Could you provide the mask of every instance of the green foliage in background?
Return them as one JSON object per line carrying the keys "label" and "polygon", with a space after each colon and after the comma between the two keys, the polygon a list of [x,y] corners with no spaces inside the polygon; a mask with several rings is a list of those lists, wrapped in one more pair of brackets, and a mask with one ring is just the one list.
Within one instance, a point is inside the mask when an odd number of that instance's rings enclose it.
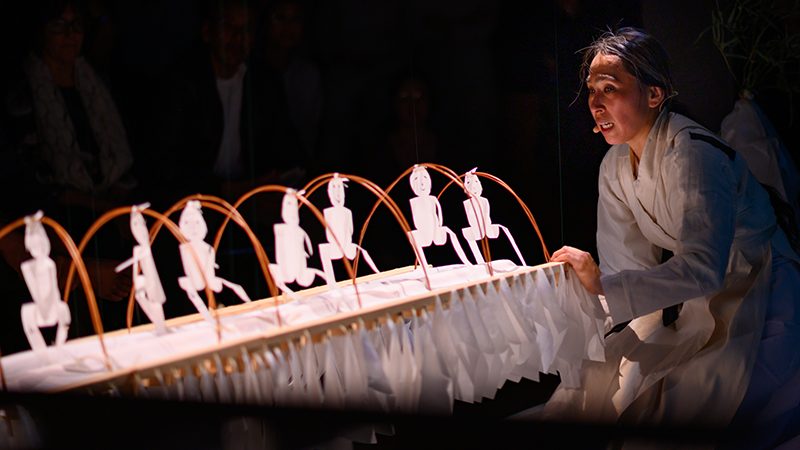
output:
{"label": "green foliage in background", "polygon": [[718,0],[713,10],[710,30],[714,44],[720,52],[728,68],[737,81],[740,89],[755,92],[765,89],[777,89],[790,95],[800,93],[800,0]]}

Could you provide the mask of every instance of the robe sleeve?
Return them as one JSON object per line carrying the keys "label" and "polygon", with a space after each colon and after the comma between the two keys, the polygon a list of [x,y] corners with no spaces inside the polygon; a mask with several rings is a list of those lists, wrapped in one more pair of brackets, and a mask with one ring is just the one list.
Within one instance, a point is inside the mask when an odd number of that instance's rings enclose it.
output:
{"label": "robe sleeve", "polygon": [[666,196],[669,214],[677,218],[678,228],[674,256],[666,262],[644,270],[626,270],[602,276],[601,280],[612,319],[617,324],[692,299],[710,295],[719,290],[723,285],[735,229],[737,185],[732,162],[726,154],[708,143],[688,139],[662,162],[662,173],[666,178],[665,191],[657,194]]}

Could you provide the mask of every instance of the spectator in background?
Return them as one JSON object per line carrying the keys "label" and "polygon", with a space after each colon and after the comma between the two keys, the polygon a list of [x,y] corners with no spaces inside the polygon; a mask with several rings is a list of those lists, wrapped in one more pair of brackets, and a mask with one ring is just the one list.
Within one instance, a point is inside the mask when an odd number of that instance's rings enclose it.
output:
{"label": "spectator in background", "polygon": [[[153,107],[153,126],[150,133],[154,140],[148,160],[142,171],[148,178],[148,185],[169,202],[192,193],[218,194],[232,201],[249,188],[259,184],[286,182],[280,175],[287,167],[280,158],[297,154],[300,147],[287,147],[278,154],[278,145],[270,141],[270,130],[275,127],[264,98],[261,76],[248,62],[253,44],[253,12],[246,2],[239,0],[224,0],[207,4],[201,23],[201,42],[184,55],[171,70]],[[165,179],[171,195],[163,197]]]}
{"label": "spectator in background", "polygon": [[393,124],[389,132],[386,151],[383,155],[375,155],[381,160],[381,164],[374,164],[374,161],[365,161],[364,173],[374,177],[380,185],[385,186],[392,182],[404,171],[415,164],[425,162],[437,162],[437,138],[430,126],[430,111],[431,105],[428,84],[420,78],[412,76],[402,78],[393,94],[393,106],[394,119]]}
{"label": "spectator in background", "polygon": [[261,143],[269,154],[276,169],[284,173],[283,180],[293,182],[289,174],[301,175],[299,168],[308,167],[315,155],[319,132],[322,103],[322,92],[320,72],[315,62],[306,56],[304,44],[306,39],[306,5],[300,0],[279,0],[267,3],[261,22],[262,27],[253,57],[254,75],[253,80],[254,90],[260,109],[260,131]]}
{"label": "spectator in background", "polygon": [[[78,241],[93,222],[106,211],[127,201],[137,183],[130,173],[133,160],[123,123],[110,92],[90,64],[81,56],[84,43],[85,16],[82,2],[65,0],[39,1],[31,9],[33,20],[32,50],[23,62],[16,76],[11,76],[5,101],[7,141],[2,152],[4,164],[3,191],[19,193],[6,197],[0,220],[3,224],[40,209],[66,227],[74,240]],[[127,297],[131,282],[129,274],[115,274],[116,252],[124,247],[119,230],[111,228],[101,233],[99,250],[85,255],[97,297],[114,302]],[[11,235],[1,244],[3,297],[14,295],[18,302],[30,297],[20,286],[19,264],[29,256],[17,235]],[[62,289],[69,261],[58,239],[51,238]],[[92,332],[86,311],[79,309],[72,313],[76,321],[69,334],[78,335]],[[107,314],[121,320],[106,322],[106,328],[112,328],[124,322],[124,316],[116,312]],[[6,322],[4,327],[11,329],[19,328],[17,312],[12,323]],[[104,302],[100,309],[119,307],[117,303]],[[83,309],[80,300],[70,304]],[[11,308],[18,310],[18,303],[12,302]]]}
{"label": "spectator in background", "polygon": [[23,80],[13,88],[6,101],[15,134],[14,145],[19,146],[32,165],[36,179],[49,191],[57,190],[57,202],[63,206],[75,205],[100,212],[116,205],[115,200],[125,196],[136,184],[129,171],[133,161],[122,120],[109,91],[93,69],[81,56],[84,39],[84,17],[77,1],[50,1],[42,4],[36,14],[37,23],[33,51],[23,63]]}

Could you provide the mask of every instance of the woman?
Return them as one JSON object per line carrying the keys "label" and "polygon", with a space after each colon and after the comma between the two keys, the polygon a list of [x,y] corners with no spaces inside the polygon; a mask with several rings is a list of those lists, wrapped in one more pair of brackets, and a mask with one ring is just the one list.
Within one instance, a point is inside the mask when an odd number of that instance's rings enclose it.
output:
{"label": "woman", "polygon": [[55,0],[41,3],[36,9],[37,21],[34,49],[24,63],[24,80],[10,96],[11,116],[17,121],[20,145],[29,147],[38,182],[60,191],[59,200],[62,204],[92,207],[111,207],[119,197],[133,187],[134,182],[129,173],[133,161],[126,134],[119,113],[107,88],[92,68],[81,55],[84,39],[85,22],[76,1]]}
{"label": "woman", "polygon": [[800,364],[794,348],[800,340],[797,302],[800,291],[800,261],[777,224],[767,193],[748,173],[745,161],[710,132],[689,119],[669,111],[668,102],[676,93],[671,82],[666,54],[654,38],[636,29],[626,28],[604,35],[585,50],[583,72],[588,90],[590,111],[596,122],[596,129],[611,146],[600,168],[597,241],[600,261],[599,268],[587,252],[566,246],[554,253],[552,261],[568,263],[587,290],[598,295],[613,324],[631,323],[606,341],[606,363],[586,366],[583,390],[558,389],[544,409],[551,416],[622,422],[720,427],[728,424],[737,413],[737,420],[755,423],[768,405],[783,425],[792,413],[791,408],[776,408],[775,398],[800,397],[800,388],[789,383]]}

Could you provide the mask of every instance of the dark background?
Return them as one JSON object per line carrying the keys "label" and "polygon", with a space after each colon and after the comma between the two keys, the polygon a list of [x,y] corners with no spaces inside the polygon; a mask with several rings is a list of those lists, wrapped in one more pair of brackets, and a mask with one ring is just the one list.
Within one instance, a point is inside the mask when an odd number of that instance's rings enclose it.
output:
{"label": "dark background", "polygon": [[[300,51],[320,72],[322,108],[314,142],[303,162],[305,175],[292,181],[297,188],[318,174],[336,171],[364,176],[385,187],[413,162],[436,162],[462,173],[476,166],[505,180],[533,211],[551,252],[566,244],[595,252],[597,171],[608,145],[591,131],[594,125],[586,106],[585,94],[579,94],[579,52],[605,29],[639,25],[659,39],[670,55],[678,92],[676,108],[715,132],[737,98],[737,87],[705,30],[710,25],[712,0],[660,2],[649,0],[560,1],[422,0],[307,0],[305,6],[305,39]],[[180,196],[167,190],[152,172],[164,155],[154,154],[151,142],[160,125],[153,120],[163,106],[160,87],[175,62],[198,42],[202,3],[185,0],[90,1],[83,53],[109,87],[125,126],[135,162],[133,174],[140,182],[125,204],[149,200],[161,212]],[[0,2],[0,68],[0,87],[12,88],[21,63],[31,48],[30,2]],[[4,112],[0,124],[3,223],[41,209],[40,197],[15,185],[13,123]],[[413,264],[413,255],[396,224],[383,210],[375,216],[363,243],[381,270]],[[484,179],[484,196],[492,201],[492,219],[510,228],[529,265],[544,262],[534,231],[511,196]],[[231,230],[218,256],[221,275],[244,285],[254,299],[268,294],[242,234]],[[416,123],[418,143],[390,140],[398,126],[396,93],[402,81],[412,75],[426,85],[428,120]],[[16,273],[3,261],[1,293],[4,321],[0,346],[5,354],[25,348],[17,310],[28,294]],[[763,91],[758,98],[797,161],[799,136],[791,122],[797,100],[778,91]],[[244,211],[272,258],[271,224],[280,220],[276,201],[265,201]],[[174,242],[165,240],[154,249],[169,299],[185,296],[173,281],[180,271]],[[464,223],[461,193],[452,188],[442,198],[445,223],[458,234]],[[353,210],[357,231],[374,200],[352,181],[348,188],[348,206]],[[92,333],[80,295],[75,295],[71,336]],[[124,305],[100,300],[105,328],[121,328]],[[124,258],[133,241],[111,237],[119,252],[95,245],[93,251],[103,257]],[[259,47],[259,13],[269,7],[268,1],[252,0],[256,52]],[[456,262],[451,249],[433,249],[428,260],[435,265]],[[324,233],[306,210],[300,219],[316,244]],[[403,180],[392,195],[408,215],[409,184]],[[492,243],[492,255],[514,259],[510,246],[501,238]],[[168,316],[192,312],[181,302],[167,301]],[[284,148],[264,147],[251,150],[280,160]],[[328,205],[323,189],[310,198],[320,209]],[[181,186],[187,192],[203,191],[204,179]],[[86,226],[66,227],[76,242],[82,237]],[[435,194],[448,180],[432,172]],[[405,153],[403,162],[386,156],[398,148]],[[320,267],[316,254],[308,263]],[[218,222],[208,219],[212,233]]]}

